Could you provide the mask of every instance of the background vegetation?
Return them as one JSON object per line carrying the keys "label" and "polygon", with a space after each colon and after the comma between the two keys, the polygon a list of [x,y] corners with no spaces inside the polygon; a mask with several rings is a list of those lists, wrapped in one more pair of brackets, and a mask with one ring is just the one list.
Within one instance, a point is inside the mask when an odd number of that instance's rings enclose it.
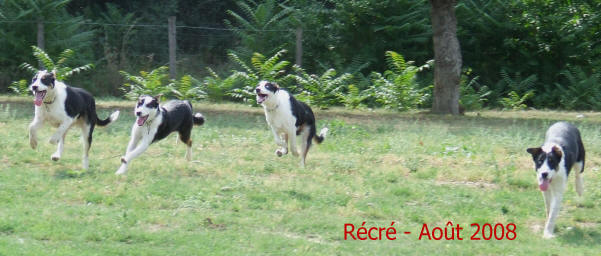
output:
{"label": "background vegetation", "polygon": [[[51,56],[57,56],[67,48],[78,53],[72,60],[74,66],[94,64],[94,71],[75,76],[68,82],[88,89],[98,95],[121,96],[128,92],[120,89],[128,78],[121,74],[137,74],[141,71],[149,72],[168,63],[167,36],[167,16],[177,16],[178,80],[187,75],[195,80],[191,85],[206,92],[210,100],[254,100],[245,92],[254,80],[277,76],[285,79],[283,86],[323,107],[341,105],[352,107],[384,107],[402,110],[431,105],[432,69],[419,69],[412,78],[392,87],[398,90],[383,98],[381,93],[388,84],[381,79],[393,80],[388,51],[395,52],[416,67],[426,65],[433,57],[428,2],[408,0],[356,0],[346,1],[268,0],[204,1],[176,0],[158,2],[145,0],[123,1],[95,1],[7,0],[0,3],[0,48],[9,50],[0,52],[0,92],[6,92],[11,82],[29,78],[29,74],[18,66],[22,63],[35,63],[30,46],[36,43],[36,21],[42,20],[46,28],[46,52]],[[597,1],[495,0],[462,0],[457,4],[458,34],[462,51],[465,77],[462,87],[462,104],[469,110],[485,107],[504,108],[545,108],[579,110],[586,109],[601,110],[599,78],[601,74],[600,64],[601,3]],[[269,58],[277,54],[279,61],[290,63],[279,67],[279,74],[261,74],[262,70],[253,70],[260,76],[254,77],[240,62],[250,63],[257,54]],[[295,68],[295,30],[303,29],[303,50],[302,67]],[[403,104],[388,104],[401,100]],[[320,78],[310,81],[313,75]]]}

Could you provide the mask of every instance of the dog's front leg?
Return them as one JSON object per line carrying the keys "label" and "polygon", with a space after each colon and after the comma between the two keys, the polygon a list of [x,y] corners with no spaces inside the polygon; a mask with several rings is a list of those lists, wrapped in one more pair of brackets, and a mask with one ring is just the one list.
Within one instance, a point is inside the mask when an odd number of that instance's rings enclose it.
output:
{"label": "dog's front leg", "polygon": [[543,196],[545,205],[545,211],[546,215],[544,215],[548,218],[549,217],[550,207],[552,195],[550,191],[548,190],[542,192]]}
{"label": "dog's front leg", "polygon": [[128,151],[125,156],[124,155],[121,159],[122,164],[115,174],[120,175],[118,174],[123,174],[127,172],[127,166],[129,162],[138,156],[142,153],[148,148],[152,141],[152,138],[148,139],[148,137],[146,137],[139,141],[138,145],[132,150],[130,152],[128,147]]}
{"label": "dog's front leg", "polygon": [[36,149],[37,147],[38,142],[37,141],[37,131],[43,124],[42,118],[41,118],[36,115],[36,116],[32,122],[29,126],[29,139],[30,145],[32,149]]}
{"label": "dog's front leg", "polygon": [[566,187],[561,185],[556,187],[553,191],[550,191],[550,197],[551,195],[550,203],[550,207],[548,216],[543,234],[543,238],[552,238],[555,236],[553,235],[555,224],[556,218],[560,212],[560,208],[563,196],[563,193]]}
{"label": "dog's front leg", "polygon": [[75,119],[71,118],[67,118],[69,119],[64,120],[59,126],[56,131],[49,140],[50,143],[53,144],[57,144],[63,137],[64,139],[65,134],[69,128],[70,128],[73,123]]}
{"label": "dog's front leg", "polygon": [[279,148],[277,150],[276,148],[275,154],[279,157],[280,157],[288,153],[288,151],[286,143],[280,136],[277,132],[276,129],[272,128],[272,132],[274,136],[274,139]]}

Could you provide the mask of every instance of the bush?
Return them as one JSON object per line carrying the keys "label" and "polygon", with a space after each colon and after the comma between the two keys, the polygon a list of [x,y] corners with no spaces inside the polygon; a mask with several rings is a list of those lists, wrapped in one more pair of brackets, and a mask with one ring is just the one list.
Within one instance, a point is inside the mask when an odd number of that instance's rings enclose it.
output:
{"label": "bush", "polygon": [[132,100],[136,99],[141,95],[150,95],[152,96],[163,95],[163,96],[172,92],[174,85],[168,81],[168,67],[162,66],[149,72],[141,71],[139,76],[132,75],[124,71],[120,71],[120,72],[128,82],[124,84],[125,97]]}
{"label": "bush", "polygon": [[297,95],[300,100],[305,101],[310,104],[324,109],[336,105],[343,105],[345,92],[348,89],[349,83],[353,78],[351,74],[347,73],[341,75],[337,77],[337,72],[333,69],[329,69],[320,76],[309,74],[303,69],[297,66],[292,67],[298,75],[294,76],[297,83],[297,88],[301,93]]}
{"label": "bush", "polygon": [[399,110],[406,110],[415,109],[427,100],[431,96],[429,92],[431,86],[421,89],[416,81],[417,73],[429,67],[429,63],[422,66],[414,66],[412,62],[406,62],[402,55],[392,51],[387,51],[386,54],[389,70],[387,70],[382,74],[372,71],[371,78],[373,84],[372,89],[377,102],[384,107]]}
{"label": "bush", "polygon": [[231,59],[242,67],[245,71],[234,71],[232,75],[235,79],[239,80],[242,84],[242,88],[234,88],[229,93],[232,97],[240,99],[247,103],[256,104],[256,99],[254,90],[261,80],[266,80],[278,83],[280,86],[285,87],[294,79],[294,75],[286,75],[286,67],[291,63],[287,61],[280,61],[281,56],[286,53],[286,50],[281,50],[268,59],[260,53],[254,53],[251,59],[251,65],[248,65],[243,61],[234,53],[230,53],[229,56]]}

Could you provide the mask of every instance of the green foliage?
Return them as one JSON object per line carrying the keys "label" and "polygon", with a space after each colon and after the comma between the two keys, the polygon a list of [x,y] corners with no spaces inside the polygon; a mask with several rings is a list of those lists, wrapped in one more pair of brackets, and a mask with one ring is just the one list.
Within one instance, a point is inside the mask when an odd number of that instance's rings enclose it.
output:
{"label": "green foliage", "polygon": [[480,85],[478,82],[479,76],[474,77],[468,81],[467,80],[469,79],[467,75],[462,75],[461,79],[460,90],[460,95],[459,104],[467,110],[478,110],[483,108],[484,104],[488,101],[488,97],[493,93],[486,85]]}
{"label": "green foliage", "polygon": [[228,9],[227,13],[232,20],[227,19],[223,22],[230,28],[235,28],[234,32],[240,39],[241,47],[236,48],[239,55],[245,56],[249,56],[254,52],[260,52],[269,54],[273,54],[273,49],[280,49],[284,47],[284,43],[280,35],[282,31],[287,29],[287,19],[292,10],[281,5],[275,0],[266,0],[260,2],[251,0],[237,1],[237,6],[240,12],[236,12]]}
{"label": "green foliage", "polygon": [[[43,64],[44,68],[49,71],[52,71],[56,73],[56,79],[62,81],[66,80],[75,74],[85,71],[91,70],[95,66],[92,64],[88,64],[74,68],[67,66],[67,62],[75,56],[75,52],[70,49],[66,49],[59,55],[59,59],[55,62],[45,51],[41,49],[36,46],[32,46],[33,50],[33,54],[36,59]],[[39,70],[34,65],[26,63],[22,63],[20,67],[29,71],[36,74]]]}
{"label": "green foliage", "polygon": [[559,102],[563,108],[570,110],[584,110],[586,109],[601,110],[601,89],[600,85],[601,79],[601,73],[597,72],[588,75],[582,68],[574,67],[570,67],[559,74],[565,78],[565,81],[563,85],[559,83],[555,83],[558,93]]}
{"label": "green foliage", "polygon": [[258,83],[262,80],[266,80],[277,83],[281,86],[285,86],[294,79],[294,75],[286,75],[286,68],[291,62],[280,60],[282,55],[286,53],[286,50],[281,50],[269,58],[259,53],[254,53],[250,61],[250,65],[241,60],[235,53],[230,53],[229,56],[233,61],[242,67],[244,71],[234,71],[232,75],[234,77],[242,83],[242,88],[235,88],[230,91],[230,95],[235,98],[241,99],[245,102],[255,104],[256,100],[254,90]]}
{"label": "green foliage", "polygon": [[386,108],[390,108],[398,110],[407,110],[414,109],[427,100],[430,95],[428,91],[431,87],[420,88],[416,81],[417,73],[424,69],[429,68],[429,63],[419,67],[412,65],[414,62],[406,62],[402,55],[392,51],[387,51],[386,54],[389,70],[386,70],[383,75],[377,72],[372,72],[371,77],[373,84],[372,88],[377,102],[381,104]]}
{"label": "green foliage", "polygon": [[236,73],[229,76],[224,79],[220,77],[217,73],[210,68],[207,68],[210,75],[204,78],[202,85],[207,95],[206,95],[208,99],[214,102],[218,102],[223,101],[230,98],[229,92],[238,84],[240,80]]}
{"label": "green foliage", "polygon": [[140,71],[138,76],[130,74],[124,71],[120,71],[120,74],[124,77],[127,82],[123,84],[126,98],[133,100],[137,99],[140,95],[163,96],[172,92],[175,84],[169,81],[168,76],[168,67],[162,66],[149,72],[145,71]]}
{"label": "green foliage", "polygon": [[510,91],[507,96],[500,99],[499,102],[503,107],[503,109],[508,110],[523,110],[527,108],[527,105],[523,103],[530,98],[534,96],[534,92],[535,91],[531,90],[524,93],[521,97],[517,92],[513,91]]}
{"label": "green foliage", "polygon": [[298,88],[301,92],[297,96],[300,100],[305,101],[309,104],[324,109],[330,106],[339,105],[343,103],[344,99],[342,96],[352,78],[352,74],[346,73],[339,76],[333,68],[326,71],[320,76],[309,74],[303,69],[295,65],[293,68],[298,75],[294,76],[297,83]]}
{"label": "green foliage", "polygon": [[22,96],[28,95],[31,93],[28,87],[29,87],[29,85],[28,80],[25,80],[24,79],[17,81],[13,81],[9,87],[12,91],[19,95],[24,95]]}
{"label": "green foliage", "polygon": [[365,107],[365,102],[368,98],[372,97],[373,93],[371,89],[361,90],[353,84],[349,84],[347,88],[347,93],[338,93],[338,97],[339,97],[346,108],[352,109],[361,108]]}
{"label": "green foliage", "polygon": [[185,100],[198,100],[206,98],[207,93],[201,89],[201,82],[190,75],[185,75],[179,80],[171,80],[171,89],[173,93],[178,99]]}

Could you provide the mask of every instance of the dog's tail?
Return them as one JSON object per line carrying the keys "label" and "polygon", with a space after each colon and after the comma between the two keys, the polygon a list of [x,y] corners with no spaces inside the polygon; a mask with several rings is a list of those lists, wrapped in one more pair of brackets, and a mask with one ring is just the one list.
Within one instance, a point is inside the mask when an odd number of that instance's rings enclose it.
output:
{"label": "dog's tail", "polygon": [[113,112],[109,117],[103,120],[102,120],[97,117],[96,118],[96,124],[100,126],[105,126],[113,122],[118,119],[120,111],[118,110],[114,112]]}
{"label": "dog's tail", "polygon": [[193,116],[193,121],[194,125],[203,125],[205,121],[205,120],[204,116],[200,113],[195,113]]}
{"label": "dog's tail", "polygon": [[[193,124],[196,125],[203,125],[205,120],[204,116],[200,113],[195,113],[193,116]],[[193,109],[191,102],[187,100],[184,100],[184,102],[188,104],[191,110]]]}
{"label": "dog's tail", "polygon": [[[323,128],[322,128],[318,136],[317,133],[314,137],[315,142],[319,144],[322,143],[326,136],[329,128],[325,127]],[[312,130],[316,131],[315,129]]]}

